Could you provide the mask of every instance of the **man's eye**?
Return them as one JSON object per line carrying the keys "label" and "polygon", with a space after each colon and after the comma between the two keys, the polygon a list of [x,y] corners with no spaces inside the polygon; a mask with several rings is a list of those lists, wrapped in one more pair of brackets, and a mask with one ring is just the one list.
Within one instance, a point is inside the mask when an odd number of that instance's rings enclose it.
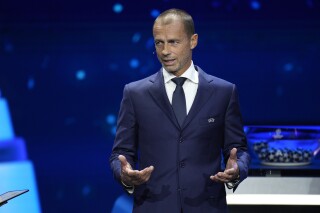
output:
{"label": "man's eye", "polygon": [[170,41],[169,43],[173,45],[176,45],[180,42],[176,41]]}

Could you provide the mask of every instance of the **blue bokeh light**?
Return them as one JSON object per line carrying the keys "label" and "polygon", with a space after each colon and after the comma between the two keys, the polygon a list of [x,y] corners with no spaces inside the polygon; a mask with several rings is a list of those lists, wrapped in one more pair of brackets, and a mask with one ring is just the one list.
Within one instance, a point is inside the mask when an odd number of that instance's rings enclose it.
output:
{"label": "blue bokeh light", "polygon": [[76,119],[73,117],[66,117],[64,121],[64,125],[68,126],[72,125],[76,123]]}
{"label": "blue bokeh light", "polygon": [[64,190],[60,189],[57,191],[56,192],[55,196],[57,200],[61,200],[64,199],[65,195],[65,194]]}
{"label": "blue bokeh light", "polygon": [[114,114],[110,114],[106,116],[106,123],[111,125],[115,124],[116,120],[116,116]]}
{"label": "blue bokeh light", "polygon": [[119,67],[119,65],[115,63],[110,63],[112,64],[108,64],[110,65],[108,66],[110,70],[114,71],[118,69]]}
{"label": "blue bokeh light", "polygon": [[253,10],[260,10],[261,8],[261,3],[258,1],[254,0],[250,2],[252,3],[250,5]]}
{"label": "blue bokeh light", "polygon": [[276,94],[278,97],[282,97],[284,95],[284,91],[282,86],[278,86],[276,89]]}
{"label": "blue bokeh light", "polygon": [[306,3],[309,8],[313,8],[314,7],[314,3],[313,0],[307,0]]}
{"label": "blue bokeh light", "polygon": [[294,67],[295,66],[291,63],[286,63],[288,64],[285,64],[283,68],[285,70],[283,71],[289,72],[293,71]]}
{"label": "blue bokeh light", "polygon": [[211,4],[213,8],[217,8],[221,7],[221,1],[217,0],[214,0],[214,2],[213,0]]}
{"label": "blue bokeh light", "polygon": [[87,185],[83,187],[82,190],[82,195],[84,196],[88,196],[91,192],[91,187]]}
{"label": "blue bokeh light", "polygon": [[243,129],[246,134],[249,132],[250,128],[248,126],[244,126]]}
{"label": "blue bokeh light", "polygon": [[28,80],[27,84],[27,88],[30,90],[32,90],[33,89],[35,85],[35,81],[34,78],[30,77]]}
{"label": "blue bokeh light", "polygon": [[111,133],[112,135],[116,135],[116,133],[117,127],[115,126],[114,125],[111,129]]}
{"label": "blue bokeh light", "polygon": [[45,56],[41,64],[41,68],[43,69],[47,69],[48,68],[49,60],[50,62],[50,57],[49,56]]}
{"label": "blue bokeh light", "polygon": [[132,42],[135,43],[139,42],[141,38],[141,33],[138,32],[134,34],[132,38]]}
{"label": "blue bokeh light", "polygon": [[123,5],[119,3],[115,3],[113,7],[113,11],[116,13],[121,13],[123,10]]}
{"label": "blue bokeh light", "polygon": [[138,59],[134,58],[130,60],[130,67],[134,69],[139,67],[140,63]]}
{"label": "blue bokeh light", "polygon": [[160,11],[156,9],[153,9],[153,11],[152,9],[150,13],[151,17],[156,18],[160,15]]}
{"label": "blue bokeh light", "polygon": [[154,47],[154,40],[151,36],[146,42],[146,49],[153,49]]}
{"label": "blue bokeh light", "polygon": [[76,72],[76,76],[77,80],[84,80],[86,77],[86,71],[84,70],[79,70]]}
{"label": "blue bokeh light", "polygon": [[14,47],[12,43],[10,42],[5,42],[4,47],[4,51],[8,53],[10,53],[14,51]]}

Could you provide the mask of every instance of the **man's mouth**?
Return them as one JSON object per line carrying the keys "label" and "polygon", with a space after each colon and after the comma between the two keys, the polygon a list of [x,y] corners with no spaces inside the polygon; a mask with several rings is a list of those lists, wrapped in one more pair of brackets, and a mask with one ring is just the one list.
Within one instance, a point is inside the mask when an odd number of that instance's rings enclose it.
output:
{"label": "man's mouth", "polygon": [[163,59],[162,62],[163,60],[164,65],[169,66],[174,64],[175,60],[176,59]]}

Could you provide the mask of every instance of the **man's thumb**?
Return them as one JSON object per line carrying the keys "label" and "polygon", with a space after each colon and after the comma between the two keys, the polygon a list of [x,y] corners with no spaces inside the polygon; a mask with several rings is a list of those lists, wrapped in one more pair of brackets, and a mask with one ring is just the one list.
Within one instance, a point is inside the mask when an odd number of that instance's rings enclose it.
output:
{"label": "man's thumb", "polygon": [[126,157],[122,155],[119,155],[118,158],[120,161],[122,166],[126,166],[127,162]]}
{"label": "man's thumb", "polygon": [[230,157],[228,157],[232,159],[235,160],[237,159],[237,149],[235,148],[233,148],[230,153]]}

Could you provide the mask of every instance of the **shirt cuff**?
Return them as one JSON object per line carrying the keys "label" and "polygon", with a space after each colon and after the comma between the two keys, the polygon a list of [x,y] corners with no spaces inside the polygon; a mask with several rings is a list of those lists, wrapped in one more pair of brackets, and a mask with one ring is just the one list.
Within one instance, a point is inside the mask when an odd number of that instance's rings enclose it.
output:
{"label": "shirt cuff", "polygon": [[126,185],[121,179],[121,182],[125,189],[129,194],[133,194],[134,190],[135,186],[134,188],[134,184],[133,186]]}
{"label": "shirt cuff", "polygon": [[237,175],[239,176],[235,179],[227,183],[226,184],[226,185],[228,189],[232,189],[238,185],[240,181],[240,175]]}

